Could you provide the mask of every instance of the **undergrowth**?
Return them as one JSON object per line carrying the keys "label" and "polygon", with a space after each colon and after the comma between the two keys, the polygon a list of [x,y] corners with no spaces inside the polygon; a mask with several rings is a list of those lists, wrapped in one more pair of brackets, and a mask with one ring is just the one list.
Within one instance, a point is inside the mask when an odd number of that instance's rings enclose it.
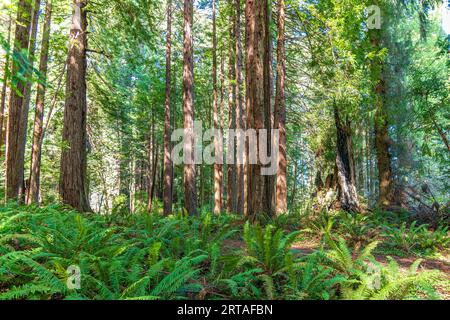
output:
{"label": "undergrowth", "polygon": [[[0,299],[278,299],[393,299],[440,298],[432,286],[439,274],[432,272],[418,271],[421,260],[417,260],[406,275],[392,259],[386,267],[375,260],[371,252],[378,246],[377,242],[367,243],[364,225],[371,225],[365,219],[348,216],[340,220],[342,235],[332,233],[335,223],[325,219],[317,227],[322,233],[323,245],[311,254],[301,255],[292,250],[292,244],[304,236],[301,227],[293,231],[291,222],[296,216],[282,217],[264,225],[243,223],[241,217],[233,215],[215,215],[204,213],[197,217],[189,217],[181,213],[165,217],[155,214],[113,214],[109,215],[81,214],[57,204],[39,208],[10,204],[0,209]],[[81,273],[78,287],[71,272],[74,268]],[[438,239],[443,246],[449,243]],[[343,222],[349,225],[342,229]]]}

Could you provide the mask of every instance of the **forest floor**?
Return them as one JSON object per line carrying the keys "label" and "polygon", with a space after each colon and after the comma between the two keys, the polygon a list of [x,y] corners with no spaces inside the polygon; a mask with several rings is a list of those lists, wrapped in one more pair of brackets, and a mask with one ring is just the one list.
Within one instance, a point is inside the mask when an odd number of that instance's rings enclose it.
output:
{"label": "forest floor", "polygon": [[[450,256],[448,254],[442,254],[440,258],[422,258],[418,272],[429,271],[439,271],[442,277],[441,281],[436,284],[437,291],[443,299],[450,300]],[[373,256],[377,262],[385,266],[388,264],[390,257],[398,263],[401,272],[407,273],[413,263],[420,258],[415,255],[401,256],[379,253],[374,253]],[[300,241],[297,241],[292,244],[291,249],[297,256],[307,256],[320,249],[320,240],[312,238],[310,239],[304,239]],[[230,239],[224,241],[224,244],[227,249],[231,251],[245,248],[245,241]]]}
{"label": "forest floor", "polygon": [[[215,215],[205,212],[198,216],[189,216],[179,213],[168,216],[147,213],[99,215],[93,214],[81,214],[58,204],[42,207],[10,205],[0,208],[0,299],[255,299],[298,299],[303,300],[332,299],[441,299],[450,300],[450,262],[449,255],[450,233],[446,225],[432,229],[424,225],[416,225],[403,217],[383,212],[368,216],[360,215],[351,216],[344,212],[327,212],[319,216],[309,212],[281,216],[253,224],[245,221],[238,215]],[[80,291],[73,291],[66,287],[67,267],[78,266],[82,274]],[[378,287],[374,287],[375,281],[381,281]]]}
{"label": "forest floor", "polygon": [[[441,281],[436,284],[436,289],[443,299],[448,300],[450,299],[450,257],[448,253],[442,255],[442,258],[422,258],[418,272],[429,271],[439,271],[442,277]],[[407,273],[411,266],[419,257],[413,255],[405,256],[401,256],[379,253],[374,253],[373,255],[376,261],[384,266],[388,264],[390,258],[394,259],[400,267],[401,272]],[[314,239],[295,242],[292,246],[292,250],[300,256],[306,256],[320,249],[320,242]]]}

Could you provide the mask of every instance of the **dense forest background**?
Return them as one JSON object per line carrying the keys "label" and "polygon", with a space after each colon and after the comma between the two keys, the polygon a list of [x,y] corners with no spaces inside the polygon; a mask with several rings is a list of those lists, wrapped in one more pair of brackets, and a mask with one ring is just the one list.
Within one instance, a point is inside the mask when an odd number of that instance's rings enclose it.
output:
{"label": "dense forest background", "polygon": [[[351,173],[346,179],[356,190],[358,199],[345,200],[372,207],[379,203],[405,205],[401,192],[417,192],[425,185],[437,204],[445,205],[449,195],[448,92],[448,42],[441,21],[446,6],[438,1],[380,1],[382,29],[366,29],[368,3],[361,1],[334,1],[308,2],[286,1],[285,6],[284,31],[281,35],[277,27],[278,3],[272,3],[265,22],[266,57],[261,57],[271,79],[260,92],[268,91],[264,107],[273,115],[279,104],[277,100],[279,58],[285,65],[284,95],[286,124],[287,200],[289,210],[295,211],[303,205],[325,198],[319,194],[336,188],[338,177],[336,155],[347,147]],[[87,88],[86,129],[86,193],[92,210],[104,213],[124,206],[132,211],[149,205],[148,197],[162,203],[164,185],[164,137],[165,89],[169,88],[170,128],[183,128],[183,3],[159,1],[96,1],[87,4],[86,30],[87,38],[85,79]],[[43,203],[58,201],[61,154],[65,144],[63,137],[68,42],[72,8],[70,1],[34,2],[23,8],[24,3],[3,2],[2,7],[2,96],[3,142],[6,136],[11,91],[25,90],[24,122],[23,170],[24,191],[29,188],[35,118],[36,92],[40,84],[45,93],[39,117],[43,123],[42,146],[37,200]],[[200,1],[195,3],[193,14],[193,107],[195,118],[212,128],[214,123],[221,128],[243,128],[239,124],[246,115],[246,67],[246,17],[243,3],[222,0],[217,4],[214,31],[211,2]],[[194,176],[199,209],[214,210],[214,165],[196,165]],[[223,209],[236,213],[238,183],[236,166],[223,165]],[[176,209],[184,207],[183,165],[173,167],[173,202]],[[4,53],[17,41],[16,20],[28,16],[29,48]],[[171,44],[170,70],[166,70],[166,43]],[[39,70],[39,55],[46,55],[47,70]],[[281,39],[285,53],[278,58],[277,44]],[[170,12],[170,36],[167,29],[167,8]],[[38,6],[38,10],[21,13],[17,11]],[[387,178],[387,192],[380,182]],[[3,170],[2,181],[4,186],[6,174]],[[237,82],[237,67],[241,76]],[[342,135],[335,130],[342,127]]]}
{"label": "dense forest background", "polygon": [[[448,250],[450,161],[449,4],[438,0],[260,0],[123,0],[119,1],[87,0],[0,0],[0,55],[1,96],[0,119],[0,183],[2,203],[13,212],[35,210],[62,203],[78,211],[125,217],[135,214],[207,216],[211,213],[227,213],[245,221],[267,223],[298,217],[286,228],[291,231],[306,213],[323,224],[314,232],[325,235],[328,221],[321,221],[323,212],[348,213],[356,219],[388,213],[388,217],[402,217],[397,229],[401,234],[411,222],[426,226],[421,232],[430,234],[439,229],[442,242],[435,247]],[[193,128],[194,121],[202,121],[204,128],[227,129],[280,129],[280,136],[276,175],[265,176],[259,171],[265,164],[174,164],[171,158],[173,130]],[[240,145],[225,135],[223,140],[213,139],[215,150],[223,148],[226,159],[239,157],[229,145]],[[184,145],[193,158],[195,142],[187,139]],[[351,230],[356,250],[365,242],[355,236],[358,231]],[[252,151],[247,142],[243,158],[248,159]],[[229,217],[215,218],[218,229]],[[247,225],[246,236],[259,233]],[[8,219],[0,226],[7,230]],[[369,222],[358,219],[358,226]]]}

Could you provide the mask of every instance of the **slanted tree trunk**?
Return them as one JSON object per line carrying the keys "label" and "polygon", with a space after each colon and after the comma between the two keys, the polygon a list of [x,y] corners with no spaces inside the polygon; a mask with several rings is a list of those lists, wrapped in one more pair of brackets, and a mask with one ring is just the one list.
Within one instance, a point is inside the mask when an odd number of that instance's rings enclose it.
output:
{"label": "slanted tree trunk", "polygon": [[337,106],[334,104],[334,115],[337,134],[336,147],[336,166],[337,170],[338,192],[339,201],[341,206],[344,210],[357,212],[359,209],[359,205],[356,187],[356,181],[355,168],[352,143],[352,136],[350,122],[341,118],[341,116]]}
{"label": "slanted tree trunk", "polygon": [[70,44],[67,65],[66,96],[63,127],[62,133],[63,149],[61,155],[60,195],[63,202],[81,211],[90,211],[89,201],[87,193],[86,178],[86,171],[87,167],[86,156],[87,135],[86,130],[87,105],[86,96],[86,79],[87,17],[86,8],[87,0],[73,0],[74,7],[70,35]]}
{"label": "slanted tree trunk", "polygon": [[40,177],[41,155],[42,151],[44,106],[47,82],[47,72],[49,49],[50,32],[52,8],[52,4],[51,0],[47,0],[42,42],[41,49],[39,70],[41,78],[37,88],[36,103],[33,136],[32,154],[31,158],[30,183],[28,191],[27,203],[39,203]]}
{"label": "slanted tree trunk", "polygon": [[[235,49],[236,51],[235,55],[236,59],[235,67],[236,71],[236,126],[238,130],[245,130],[245,115],[243,105],[242,82],[242,54],[241,31],[241,0],[235,0],[235,39],[236,45]],[[237,159],[241,160],[237,162],[236,169],[237,193],[237,208],[236,212],[240,214],[244,213],[245,202],[244,193],[244,176],[245,154],[237,154]],[[237,139],[237,144],[236,149],[244,151],[241,139]]]}
{"label": "slanted tree trunk", "polygon": [[166,73],[165,102],[164,125],[164,177],[163,198],[164,214],[168,215],[172,213],[172,171],[171,148],[170,102],[171,70],[171,34],[172,12],[172,0],[168,0],[167,7],[167,25],[166,48]]}
{"label": "slanted tree trunk", "polygon": [[193,40],[192,36],[193,14],[193,0],[184,0],[184,33],[183,66],[183,102],[184,124],[185,135],[184,140],[184,193],[185,207],[189,215],[193,215],[197,214],[197,203],[196,176],[194,158],[194,119],[193,84]]}
{"label": "slanted tree trunk", "polygon": [[[1,104],[0,109],[0,155],[1,157],[5,133],[4,126],[5,112],[6,102],[7,86],[8,77],[10,66],[10,54],[9,50],[6,54],[5,60],[4,71],[3,82],[0,101]],[[10,14],[8,22],[8,29],[7,44],[9,45],[11,41],[12,18]]]}
{"label": "slanted tree trunk", "polygon": [[286,150],[286,116],[285,81],[285,4],[284,0],[278,0],[278,22],[277,26],[278,30],[277,49],[277,68],[276,93],[274,110],[275,122],[275,128],[279,130],[279,149],[277,175],[276,190],[276,213],[278,214],[287,212],[287,190],[286,169],[287,165]]}
{"label": "slanted tree trunk", "polygon": [[447,138],[446,134],[442,128],[437,122],[434,115],[432,115],[431,118],[433,125],[439,134],[439,135],[441,138],[441,139],[447,148],[447,149],[450,153],[450,144]]}
{"label": "slanted tree trunk", "polygon": [[214,213],[219,214],[222,210],[222,187],[223,183],[222,181],[223,177],[222,164],[217,162],[217,155],[221,154],[222,146],[222,141],[218,138],[222,136],[218,133],[221,131],[219,121],[217,91],[217,52],[216,54],[217,46],[216,23],[216,0],[213,0],[212,6],[213,24],[213,37],[212,66],[213,88],[213,118],[214,128],[216,132],[214,139],[214,144],[216,159],[214,163]]}
{"label": "slanted tree trunk", "polygon": [[[22,121],[24,121],[23,116],[24,96],[26,83],[19,79],[16,75],[20,73],[25,77],[29,76],[29,70],[23,71],[21,68],[20,62],[14,59],[12,69],[13,78],[12,81],[16,88],[11,90],[7,129],[6,172],[6,199],[18,200],[22,199],[24,192],[23,188],[24,182],[24,158],[25,146],[20,129]],[[23,50],[28,51],[29,45],[30,31],[32,20],[32,6],[28,0],[19,0],[17,14],[14,47],[14,53],[18,54]]]}

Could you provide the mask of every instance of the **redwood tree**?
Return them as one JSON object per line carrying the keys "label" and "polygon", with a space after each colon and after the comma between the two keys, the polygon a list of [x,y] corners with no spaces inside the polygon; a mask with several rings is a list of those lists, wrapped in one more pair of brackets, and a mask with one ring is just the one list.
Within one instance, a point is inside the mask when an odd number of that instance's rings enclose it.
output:
{"label": "redwood tree", "polygon": [[63,202],[70,205],[80,211],[90,211],[86,182],[86,147],[87,142],[86,125],[87,108],[86,93],[86,80],[87,14],[86,10],[87,0],[73,0],[74,7],[70,33],[70,43],[67,64],[66,97],[65,103],[63,129],[62,133],[63,147],[61,157],[60,190],[60,195]]}
{"label": "redwood tree", "polygon": [[166,47],[166,69],[165,98],[164,121],[164,183],[163,192],[164,214],[169,215],[172,211],[172,171],[171,148],[171,140],[170,142],[171,134],[170,103],[171,81],[171,34],[172,12],[172,1],[168,0],[167,7],[167,24]]}
{"label": "redwood tree", "polygon": [[334,105],[334,116],[337,135],[336,136],[336,164],[338,188],[338,196],[340,205],[344,210],[357,212],[359,209],[358,197],[356,187],[356,181],[352,136],[351,125],[348,117],[343,118],[338,106]]}
{"label": "redwood tree", "polygon": [[[265,23],[264,8],[267,4],[267,1],[259,1],[247,0],[245,9],[246,15],[246,94],[247,116],[247,129],[254,129],[256,132],[256,141],[252,142],[247,140],[246,147],[247,158],[250,162],[249,156],[254,156],[259,154],[259,130],[264,129],[265,121],[264,117],[265,113],[265,97],[264,66],[266,50],[265,35]],[[247,214],[250,218],[254,218],[257,214],[261,213],[268,207],[267,202],[271,200],[264,197],[264,176],[261,175],[261,164],[257,156],[257,160],[255,164],[247,164]]]}
{"label": "redwood tree", "polygon": [[[235,56],[236,60],[235,64],[236,66],[236,126],[240,131],[245,129],[245,116],[242,89],[242,54],[241,31],[241,0],[235,0],[235,32],[236,46],[235,50],[236,50]],[[237,195],[237,208],[236,212],[240,214],[244,213],[245,201],[245,196],[244,192],[245,188],[244,170],[245,162],[245,155],[237,154],[237,158],[243,163],[236,165]],[[237,150],[244,150],[243,146],[241,146],[242,141],[238,138],[237,143]]]}
{"label": "redwood tree", "polygon": [[184,0],[184,34],[183,57],[183,100],[184,128],[185,132],[184,141],[184,192],[185,208],[190,215],[197,215],[196,173],[194,159],[194,115],[193,92],[193,40],[192,36],[193,14],[193,0]]}
{"label": "redwood tree", "polygon": [[[20,129],[24,114],[23,110],[24,102],[24,96],[26,83],[16,76],[20,74],[25,77],[29,75],[29,70],[23,70],[20,61],[14,59],[12,70],[13,77],[12,84],[17,88],[11,90],[7,129],[6,172],[6,198],[20,200],[24,195],[24,163],[25,141],[23,141]],[[28,51],[29,45],[30,31],[32,20],[32,7],[29,0],[20,0],[18,3],[14,47],[14,53],[17,54],[23,50]]]}
{"label": "redwood tree", "polygon": [[39,70],[41,79],[37,86],[36,103],[33,134],[33,139],[30,176],[30,184],[28,190],[27,203],[39,203],[40,176],[41,156],[42,149],[43,131],[44,105],[47,81],[47,71],[49,50],[50,30],[51,24],[52,4],[52,0],[47,0],[46,5],[45,19],[43,29],[40,58]]}
{"label": "redwood tree", "polygon": [[[30,67],[34,69],[34,61],[36,48],[38,27],[40,11],[40,0],[34,0],[33,5],[33,14],[31,31],[29,47],[29,53]],[[24,146],[26,146],[27,133],[28,125],[28,117],[31,98],[32,84],[31,82],[27,82],[25,86],[21,122],[19,130],[20,132],[20,139]],[[24,191],[23,200],[27,201],[29,190],[29,185],[25,184],[24,180]]]}
{"label": "redwood tree", "polygon": [[[230,11],[229,20],[229,42],[228,71],[229,97],[228,101],[229,113],[228,129],[236,129],[236,88],[235,81],[236,77],[235,60],[235,26],[235,14]],[[237,211],[237,186],[236,175],[237,171],[235,146],[237,146],[232,134],[228,139],[227,162],[227,212],[234,213]],[[232,0],[228,0],[228,4],[231,9],[232,6]]]}
{"label": "redwood tree", "polygon": [[277,67],[276,71],[277,75],[276,82],[276,93],[274,110],[275,124],[275,128],[279,130],[279,149],[277,175],[276,188],[276,213],[283,213],[287,211],[287,191],[286,168],[287,163],[286,154],[286,112],[285,89],[285,6],[285,0],[278,0],[278,22],[277,27],[278,31],[277,40]]}
{"label": "redwood tree", "polygon": [[213,116],[214,128],[216,132],[214,139],[214,144],[216,157],[216,161],[214,163],[214,213],[219,214],[222,209],[222,179],[223,177],[222,164],[217,162],[217,155],[221,153],[221,149],[222,141],[218,138],[222,135],[217,134],[221,128],[219,122],[218,106],[217,91],[217,52],[216,54],[217,46],[216,23],[216,0],[212,0],[213,35],[212,64],[213,90]]}
{"label": "redwood tree", "polygon": [[[5,132],[4,127],[4,122],[5,116],[4,118],[6,104],[7,86],[8,75],[10,67],[10,56],[11,56],[9,52],[7,52],[6,55],[4,68],[4,72],[2,88],[0,102],[0,156],[1,154],[1,149],[3,145],[4,141]],[[8,22],[8,31],[7,44],[10,44],[12,27],[12,18],[10,14]]]}

